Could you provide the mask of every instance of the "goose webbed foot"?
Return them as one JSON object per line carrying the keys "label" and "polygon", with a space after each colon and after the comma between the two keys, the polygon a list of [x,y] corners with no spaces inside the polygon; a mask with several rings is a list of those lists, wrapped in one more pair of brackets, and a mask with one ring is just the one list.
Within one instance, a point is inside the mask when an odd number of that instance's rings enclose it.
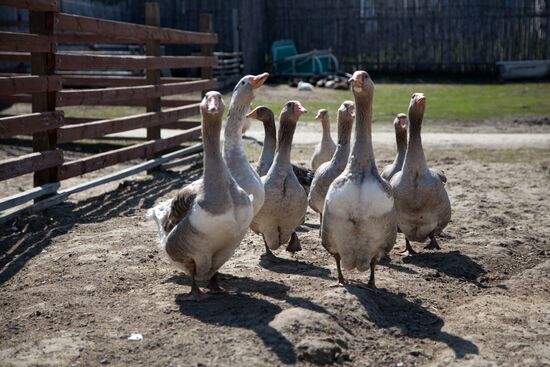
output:
{"label": "goose webbed foot", "polygon": [[224,293],[227,291],[219,285],[219,274],[216,272],[209,281],[208,285],[207,286],[211,293]]}
{"label": "goose webbed foot", "polygon": [[282,260],[273,254],[273,253],[266,244],[265,247],[266,252],[260,256],[260,260],[265,260],[276,263],[281,263],[282,261]]}
{"label": "goose webbed foot", "polygon": [[408,238],[405,237],[405,249],[402,251],[398,251],[397,254],[407,257],[408,256],[413,256],[418,254],[418,252],[417,252],[412,248],[411,243]]}
{"label": "goose webbed foot", "polygon": [[293,254],[296,252],[301,251],[302,249],[297,235],[296,232],[293,232],[291,236],[290,240],[287,247],[286,246],[286,251],[290,252]]}
{"label": "goose webbed foot", "polygon": [[207,298],[208,298],[208,295],[200,289],[196,283],[195,279],[193,277],[192,285],[190,293],[187,294],[182,297],[183,302],[184,301],[193,301],[198,302]]}
{"label": "goose webbed foot", "polygon": [[418,254],[412,247],[409,240],[406,238],[405,237],[406,243],[406,245],[404,250],[398,252],[398,254],[405,257],[412,256]]}
{"label": "goose webbed foot", "polygon": [[434,233],[430,234],[430,243],[424,247],[424,249],[435,250],[441,250],[441,248],[438,243],[436,239]]}

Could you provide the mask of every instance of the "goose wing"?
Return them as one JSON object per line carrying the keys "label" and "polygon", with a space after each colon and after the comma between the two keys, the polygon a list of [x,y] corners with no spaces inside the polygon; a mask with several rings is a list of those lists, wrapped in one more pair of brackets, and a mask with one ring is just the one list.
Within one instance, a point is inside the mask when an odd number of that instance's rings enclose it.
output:
{"label": "goose wing", "polygon": [[162,226],[166,233],[169,233],[188,213],[192,207],[196,198],[197,194],[196,188],[194,184],[192,184],[185,187],[179,191],[174,199],[172,200],[169,212],[162,218]]}

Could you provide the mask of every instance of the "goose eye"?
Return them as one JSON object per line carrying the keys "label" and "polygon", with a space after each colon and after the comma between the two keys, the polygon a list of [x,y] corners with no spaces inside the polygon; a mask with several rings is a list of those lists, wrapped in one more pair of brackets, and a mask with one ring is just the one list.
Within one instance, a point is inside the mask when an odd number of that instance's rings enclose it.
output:
{"label": "goose eye", "polygon": [[241,85],[244,85],[245,83],[245,81],[241,81]]}

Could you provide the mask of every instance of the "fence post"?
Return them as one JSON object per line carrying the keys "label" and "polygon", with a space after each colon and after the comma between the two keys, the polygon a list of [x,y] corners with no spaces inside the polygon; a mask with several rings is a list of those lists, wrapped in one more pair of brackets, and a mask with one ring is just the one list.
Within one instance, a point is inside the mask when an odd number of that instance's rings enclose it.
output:
{"label": "fence post", "polygon": [[[200,32],[213,33],[212,15],[203,13],[204,14],[200,14]],[[201,79],[213,79],[213,68],[209,66],[210,67],[201,67]],[[214,45],[201,45],[200,52],[201,56],[213,56]],[[203,97],[205,93],[203,90]]]}
{"label": "fence post", "polygon": [[[45,35],[52,35],[54,27],[54,12],[34,11],[29,11],[29,29],[30,33]],[[31,52],[31,73],[34,75],[53,75],[55,72],[55,53]],[[37,152],[56,149],[57,145],[57,129],[53,129],[42,132],[33,133],[33,152]],[[55,111],[56,107],[56,91],[52,92],[32,93],[32,112],[38,112]],[[57,182],[58,178],[59,167],[54,167],[34,172],[34,186],[40,186],[48,183]]]}
{"label": "fence post", "polygon": [[[146,25],[153,26],[160,26],[160,17],[159,2],[147,2],[145,5],[145,15]],[[162,71],[159,69],[146,69],[146,78],[147,84],[154,85],[159,85],[161,80],[160,76]],[[146,56],[160,56],[160,42],[157,40],[148,40],[146,44]],[[147,98],[147,112],[161,112],[161,97]],[[161,126],[156,126],[147,128],[147,140],[155,140],[161,138]],[[160,154],[150,153],[147,158],[152,159]],[[146,171],[150,173],[159,169],[158,166],[157,168]]]}

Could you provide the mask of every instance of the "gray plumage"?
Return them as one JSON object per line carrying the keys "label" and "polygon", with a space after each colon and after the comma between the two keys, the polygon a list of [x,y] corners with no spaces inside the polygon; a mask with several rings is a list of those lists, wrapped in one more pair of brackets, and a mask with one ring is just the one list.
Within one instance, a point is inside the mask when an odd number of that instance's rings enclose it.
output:
{"label": "gray plumage", "polygon": [[309,206],[315,211],[322,214],[326,195],[331,184],[342,172],[345,168],[349,157],[351,133],[355,111],[355,104],[350,101],[343,102],[338,111],[337,121],[338,131],[338,144],[335,152],[331,160],[322,164],[317,170],[311,186],[308,199]]}
{"label": "gray plumage", "polygon": [[396,142],[397,148],[397,154],[392,164],[386,166],[382,171],[381,176],[389,182],[394,175],[402,169],[407,147],[407,131],[409,122],[406,114],[401,113],[396,116],[393,123],[395,131]]}
{"label": "gray plumage", "polygon": [[369,286],[375,287],[374,269],[379,258],[391,250],[395,242],[397,231],[394,201],[389,184],[381,178],[376,167],[372,143],[372,106],[374,90],[374,84],[366,71],[356,71],[350,80],[355,100],[356,114],[355,140],[346,168],[332,183],[326,196],[321,229],[322,245],[336,258],[339,283],[347,283],[341,271],[340,261],[345,269],[357,268],[360,272],[370,268]]}
{"label": "gray plumage", "polygon": [[405,252],[414,253],[409,241],[423,241],[429,237],[431,241],[427,248],[438,250],[439,246],[434,236],[449,224],[451,216],[451,206],[445,187],[446,177],[439,171],[429,169],[424,154],[421,137],[421,128],[425,105],[425,96],[420,93],[414,93],[409,106],[409,117],[410,123],[408,145],[402,170],[393,176],[390,182],[393,187],[396,203],[398,226],[407,239]]}
{"label": "gray plumage", "polygon": [[[268,250],[275,250],[282,244],[290,241],[292,234],[294,241],[298,241],[294,231],[303,221],[307,207],[307,195],[293,171],[290,160],[292,141],[298,118],[305,110],[298,101],[289,101],[282,110],[279,122],[278,146],[274,161],[266,176],[262,177],[266,194],[266,198],[262,209],[257,213],[252,222],[251,227],[256,233],[262,234]],[[295,245],[299,247],[299,242]]]}

